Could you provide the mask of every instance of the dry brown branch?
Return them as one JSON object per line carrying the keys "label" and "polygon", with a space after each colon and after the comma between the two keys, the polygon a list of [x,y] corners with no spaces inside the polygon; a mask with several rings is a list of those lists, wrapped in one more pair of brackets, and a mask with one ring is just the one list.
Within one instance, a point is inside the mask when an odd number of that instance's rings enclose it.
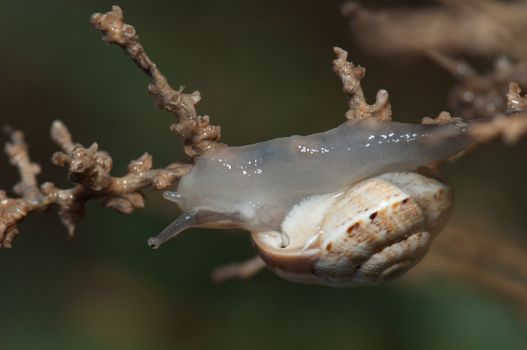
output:
{"label": "dry brown branch", "polygon": [[158,190],[168,188],[175,181],[189,172],[191,165],[183,163],[174,163],[163,169],[152,169],[152,157],[146,153],[138,159],[131,162],[128,168],[129,173],[122,177],[112,177],[110,173],[112,166],[112,159],[106,152],[98,151],[97,143],[88,148],[73,142],[70,132],[61,122],[55,121],[51,130],[52,139],[62,148],[62,152],[55,153],[52,158],[53,163],[68,168],[69,176],[77,185],[70,189],[58,189],[53,183],[47,182],[38,187],[36,176],[40,171],[39,166],[31,162],[28,153],[28,149],[21,131],[10,131],[12,142],[7,144],[5,150],[12,164],[18,168],[22,181],[13,189],[21,198],[8,198],[3,190],[0,194],[0,247],[11,247],[12,240],[18,232],[16,225],[32,212],[45,210],[54,205],[58,206],[60,218],[68,230],[70,237],[74,234],[75,225],[83,218],[85,201],[92,199],[100,199],[104,205],[124,213],[129,213],[144,206],[144,200],[141,190],[150,187]]}
{"label": "dry brown branch", "polygon": [[463,120],[461,118],[453,117],[450,113],[446,111],[441,111],[437,118],[425,117],[422,119],[421,123],[427,125],[439,125],[453,123]]}
{"label": "dry brown branch", "polygon": [[525,46],[518,43],[519,39],[524,37],[527,32],[527,1],[479,0],[466,0],[462,1],[446,0],[441,0],[442,6],[430,7],[413,10],[387,10],[371,11],[353,2],[346,4],[342,10],[343,14],[350,19],[351,33],[360,46],[373,53],[384,55],[421,55],[430,50],[454,53],[467,53],[485,55],[506,54],[519,59],[527,59],[527,50]]}
{"label": "dry brown branch", "polygon": [[219,126],[210,125],[208,116],[199,116],[195,108],[201,97],[199,91],[195,91],[189,94],[183,92],[183,86],[178,91],[172,88],[165,77],[147,55],[141,43],[134,27],[123,22],[123,11],[117,6],[113,6],[111,11],[103,14],[99,13],[93,14],[91,18],[92,26],[103,33],[103,41],[120,46],[130,57],[152,80],[147,89],[154,98],[157,107],[171,113],[176,116],[176,123],[172,125],[171,129],[183,137],[185,144],[184,148],[187,155],[191,157],[196,157],[214,145],[218,148],[221,134]]}
{"label": "dry brown branch", "polygon": [[[13,238],[18,234],[17,224],[32,212],[45,210],[54,205],[58,206],[60,218],[68,230],[70,237],[74,234],[75,225],[84,217],[84,203],[91,199],[99,199],[106,206],[127,214],[144,206],[144,198],[141,190],[150,187],[159,190],[167,188],[190,171],[192,165],[188,161],[172,164],[163,169],[152,169],[152,157],[146,153],[130,163],[127,174],[122,177],[111,177],[112,159],[105,151],[99,151],[96,143],[87,148],[73,142],[70,132],[61,122],[55,121],[51,129],[51,137],[63,151],[54,154],[52,158],[54,164],[68,168],[69,178],[77,185],[70,189],[58,189],[53,183],[45,182],[39,188],[36,176],[40,171],[39,166],[31,162],[22,132],[5,129],[11,136],[11,142],[7,144],[5,150],[12,164],[18,168],[22,180],[14,189],[19,198],[10,198],[4,191],[0,191],[0,247],[11,247]],[[123,12],[115,5],[110,12],[103,14],[94,14],[90,20],[94,28],[102,32],[105,42],[118,44],[150,78],[149,91],[154,98],[157,106],[175,115],[177,121],[170,127],[184,138],[184,147],[187,155],[193,159],[212,146],[220,147],[220,128],[210,124],[208,116],[199,116],[194,106],[201,100],[198,90],[190,94],[183,93],[182,88],[175,90],[169,85],[166,79],[146,54],[139,40],[134,27],[123,22]]]}
{"label": "dry brown branch", "polygon": [[[348,53],[344,50],[335,46],[334,50],[337,56],[333,63],[333,69],[340,78],[343,85],[343,91],[349,96],[348,109],[345,116],[349,119],[376,118],[383,120],[391,120],[391,106],[388,99],[388,91],[380,90],[377,94],[376,102],[371,105],[367,104],[361,85],[361,80],[365,75],[365,69],[352,63],[347,60]],[[513,144],[519,141],[527,132],[527,97],[520,95],[521,90],[518,84],[510,83],[508,92],[504,95],[506,99],[504,103],[507,107],[507,111],[510,115],[495,113],[492,119],[472,125],[470,132],[479,143],[486,143],[501,138],[506,144]],[[423,124],[442,124],[462,121],[460,117],[452,117],[449,112],[442,111],[437,118],[424,117],[422,121]]]}
{"label": "dry brown branch", "polygon": [[361,80],[365,75],[366,69],[355,65],[347,60],[348,52],[335,46],[334,51],[337,57],[333,62],[333,71],[340,77],[343,86],[343,90],[349,97],[349,109],[346,113],[346,119],[359,119],[372,117],[384,120],[391,120],[391,107],[389,100],[388,92],[383,89],[378,91],[375,103],[371,105],[367,104],[361,85]]}

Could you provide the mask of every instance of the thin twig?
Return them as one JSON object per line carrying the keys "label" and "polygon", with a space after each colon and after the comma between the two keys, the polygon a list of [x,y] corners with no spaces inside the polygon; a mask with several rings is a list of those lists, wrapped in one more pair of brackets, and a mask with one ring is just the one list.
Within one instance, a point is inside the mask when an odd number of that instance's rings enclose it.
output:
{"label": "thin twig", "polygon": [[430,59],[450,73],[453,76],[462,81],[475,77],[477,74],[473,67],[463,60],[459,59],[454,59],[447,55],[435,50],[430,50],[425,53]]}
{"label": "thin twig", "polygon": [[353,63],[347,60],[348,55],[347,51],[335,46],[334,51],[337,57],[333,62],[333,71],[340,77],[343,86],[343,90],[349,97],[349,109],[346,113],[346,119],[377,118],[381,120],[391,120],[391,106],[389,100],[389,96],[387,91],[383,89],[379,90],[377,94],[375,103],[372,105],[367,104],[361,85],[361,79],[364,78],[366,70],[363,67],[354,65]]}
{"label": "thin twig", "polygon": [[172,125],[171,129],[183,137],[185,142],[185,153],[191,157],[197,157],[212,146],[218,147],[221,134],[220,127],[211,125],[208,116],[198,116],[195,106],[202,99],[198,90],[188,94],[183,92],[183,88],[176,90],[172,88],[165,77],[159,70],[154,62],[149,58],[139,40],[138,35],[134,27],[123,22],[123,11],[117,6],[113,6],[111,11],[103,14],[97,13],[92,15],[91,22],[92,26],[103,33],[103,41],[120,46],[127,54],[147,75],[152,80],[147,89],[154,98],[157,107],[176,115],[176,123]]}
{"label": "thin twig", "polygon": [[[377,94],[376,102],[370,106],[366,101],[361,85],[361,80],[365,75],[365,69],[352,63],[347,60],[348,54],[345,50],[337,47],[333,49],[338,57],[333,61],[333,70],[341,79],[344,92],[349,96],[348,109],[345,116],[349,119],[376,118],[383,120],[391,120],[391,107],[386,90],[380,90]],[[508,114],[497,114],[487,121],[473,124],[469,131],[478,143],[486,143],[501,138],[507,144],[514,144],[527,134],[527,97],[521,95],[521,89],[517,83],[509,83],[509,92],[505,95]],[[437,118],[423,118],[422,124],[442,124],[460,122],[461,118],[451,116],[450,112],[442,111]]]}
{"label": "thin twig", "polygon": [[[152,169],[152,157],[146,153],[130,163],[127,174],[122,177],[111,177],[112,159],[108,153],[101,151],[96,143],[87,148],[74,142],[68,129],[61,122],[55,121],[51,129],[51,137],[63,151],[54,154],[52,160],[54,164],[68,168],[69,178],[77,185],[70,189],[60,189],[50,182],[44,182],[39,188],[36,175],[41,171],[38,165],[30,161],[28,150],[22,132],[6,128],[6,132],[11,135],[11,142],[7,144],[5,150],[12,164],[18,168],[22,180],[14,189],[19,198],[10,198],[4,191],[0,191],[0,247],[11,247],[13,238],[18,234],[17,224],[32,212],[45,210],[54,205],[59,206],[59,216],[66,227],[70,236],[74,234],[76,224],[83,218],[85,202],[92,199],[98,199],[106,206],[128,214],[144,206],[143,189],[151,187],[157,190],[165,189],[190,171],[192,165],[189,161],[174,163],[162,169]],[[105,14],[93,14],[91,21],[92,25],[103,33],[103,38],[106,42],[118,44],[151,79],[149,89],[158,107],[176,115],[176,121],[171,128],[184,138],[186,154],[193,159],[211,147],[221,147],[219,127],[210,125],[208,116],[198,116],[195,106],[201,98],[198,91],[188,94],[172,89],[163,75],[147,55],[139,41],[134,27],[123,22],[123,13],[119,7],[115,6]]]}
{"label": "thin twig", "polygon": [[5,150],[12,164],[18,168],[22,181],[15,186],[15,191],[21,198],[10,198],[2,191],[0,195],[0,247],[11,247],[12,240],[18,232],[16,225],[32,212],[45,210],[54,205],[59,206],[59,216],[66,227],[70,236],[74,234],[75,225],[84,217],[84,203],[91,199],[100,199],[104,205],[125,213],[144,207],[144,200],[141,190],[150,187],[159,190],[170,187],[172,183],[189,172],[192,164],[174,163],[163,169],[152,169],[152,157],[146,153],[138,159],[131,162],[128,168],[128,174],[122,177],[112,177],[110,173],[112,166],[112,159],[106,152],[98,151],[97,143],[88,148],[72,142],[71,134],[61,122],[55,121],[52,127],[52,138],[64,150],[53,155],[52,159],[55,164],[68,168],[69,176],[78,185],[70,189],[58,189],[53,183],[47,182],[38,187],[36,176],[40,170],[38,165],[30,161],[27,145],[21,131],[11,131],[11,143],[7,144]]}

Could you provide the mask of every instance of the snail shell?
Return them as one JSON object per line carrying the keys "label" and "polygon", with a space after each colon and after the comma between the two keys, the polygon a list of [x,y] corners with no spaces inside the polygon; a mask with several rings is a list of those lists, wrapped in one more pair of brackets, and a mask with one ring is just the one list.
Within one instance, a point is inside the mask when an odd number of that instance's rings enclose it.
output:
{"label": "snail shell", "polygon": [[[400,276],[419,261],[426,253],[433,239],[446,223],[453,203],[453,195],[449,186],[435,179],[411,172],[399,173],[388,173],[365,180],[351,186],[342,192],[314,196],[305,199],[293,207],[282,224],[282,232],[253,232],[252,237],[260,256],[273,271],[282,277],[295,282],[314,283],[335,286],[349,286],[374,284]],[[281,248],[281,237],[284,233],[291,238],[286,248]]]}

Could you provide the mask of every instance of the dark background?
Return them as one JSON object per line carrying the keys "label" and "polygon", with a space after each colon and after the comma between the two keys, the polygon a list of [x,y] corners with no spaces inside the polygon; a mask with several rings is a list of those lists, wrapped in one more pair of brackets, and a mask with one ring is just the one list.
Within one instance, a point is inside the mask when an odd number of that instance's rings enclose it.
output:
{"label": "dark background", "polygon": [[[154,252],[146,246],[146,238],[158,232],[177,215],[176,208],[151,191],[146,209],[126,216],[90,203],[86,219],[78,226],[76,237],[70,241],[54,212],[34,215],[24,222],[12,250],[0,250],[0,349],[299,349],[386,349],[527,349],[527,321],[508,301],[466,281],[433,278],[420,283],[397,282],[370,288],[338,289],[291,284],[266,271],[251,280],[215,286],[209,280],[213,267],[252,256],[253,252],[248,236],[240,232],[192,230],[185,237]],[[396,120],[416,121],[425,116],[435,116],[446,107],[446,94],[454,79],[427,60],[385,60],[364,54],[352,44],[345,19],[339,14],[340,1],[244,1],[240,0],[146,1],[119,1],[127,21],[135,26],[147,51],[174,86],[185,85],[190,92],[198,88],[204,97],[197,110],[222,126],[224,141],[234,146],[292,134],[306,134],[331,128],[342,122],[347,103],[331,67],[334,44],[350,50],[350,59],[368,68],[364,86],[370,101],[379,87],[389,90]],[[33,159],[43,166],[42,179],[68,186],[64,170],[51,165],[49,158],[56,149],[49,137],[49,125],[58,117],[72,130],[76,141],[86,144],[96,141],[114,157],[114,174],[124,174],[128,162],[148,150],[159,167],[181,158],[181,141],[168,130],[172,116],[157,110],[146,90],[147,79],[118,48],[106,46],[89,24],[90,13],[110,10],[111,1],[8,1],[0,2],[0,124],[10,124],[25,131]],[[453,222],[492,222],[497,240],[508,240],[512,231],[519,232],[518,242],[526,241],[527,168],[525,164],[526,142],[512,148],[497,144],[486,146],[444,170],[456,188],[458,200]],[[0,163],[0,188],[9,189],[18,180],[16,171],[4,159]]]}

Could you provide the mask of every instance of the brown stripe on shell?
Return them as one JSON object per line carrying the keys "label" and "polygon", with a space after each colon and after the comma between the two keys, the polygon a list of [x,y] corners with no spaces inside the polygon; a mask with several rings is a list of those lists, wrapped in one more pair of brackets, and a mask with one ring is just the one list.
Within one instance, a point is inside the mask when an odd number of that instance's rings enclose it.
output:
{"label": "brown stripe on shell", "polygon": [[[414,265],[424,256],[437,230],[436,222],[444,222],[441,217],[448,217],[447,212],[452,200],[451,190],[442,187],[438,181],[424,178],[420,175],[408,173],[397,173],[382,177],[371,178],[353,186],[336,199],[332,206],[313,230],[320,237],[305,251],[305,247],[288,252],[259,245],[258,250],[270,268],[283,277],[298,282],[345,286],[372,284],[397,277]],[[256,243],[264,243],[255,238]]]}
{"label": "brown stripe on shell", "polygon": [[350,235],[351,236],[354,230],[360,226],[360,221],[359,221],[357,222],[356,222],[352,225],[348,227],[347,231],[348,235]]}
{"label": "brown stripe on shell", "polygon": [[[343,230],[344,235],[336,235],[330,243],[326,242],[326,248],[320,262],[327,261],[322,265],[318,264],[316,275],[320,278],[354,280],[355,276],[372,257],[399,242],[405,241],[410,236],[423,229],[422,211],[416,202],[409,195],[390,183],[380,179],[370,179],[365,183],[356,187],[353,193],[348,192],[333,210],[340,210],[337,219],[324,218],[324,230]],[[345,212],[349,216],[342,216]]]}

